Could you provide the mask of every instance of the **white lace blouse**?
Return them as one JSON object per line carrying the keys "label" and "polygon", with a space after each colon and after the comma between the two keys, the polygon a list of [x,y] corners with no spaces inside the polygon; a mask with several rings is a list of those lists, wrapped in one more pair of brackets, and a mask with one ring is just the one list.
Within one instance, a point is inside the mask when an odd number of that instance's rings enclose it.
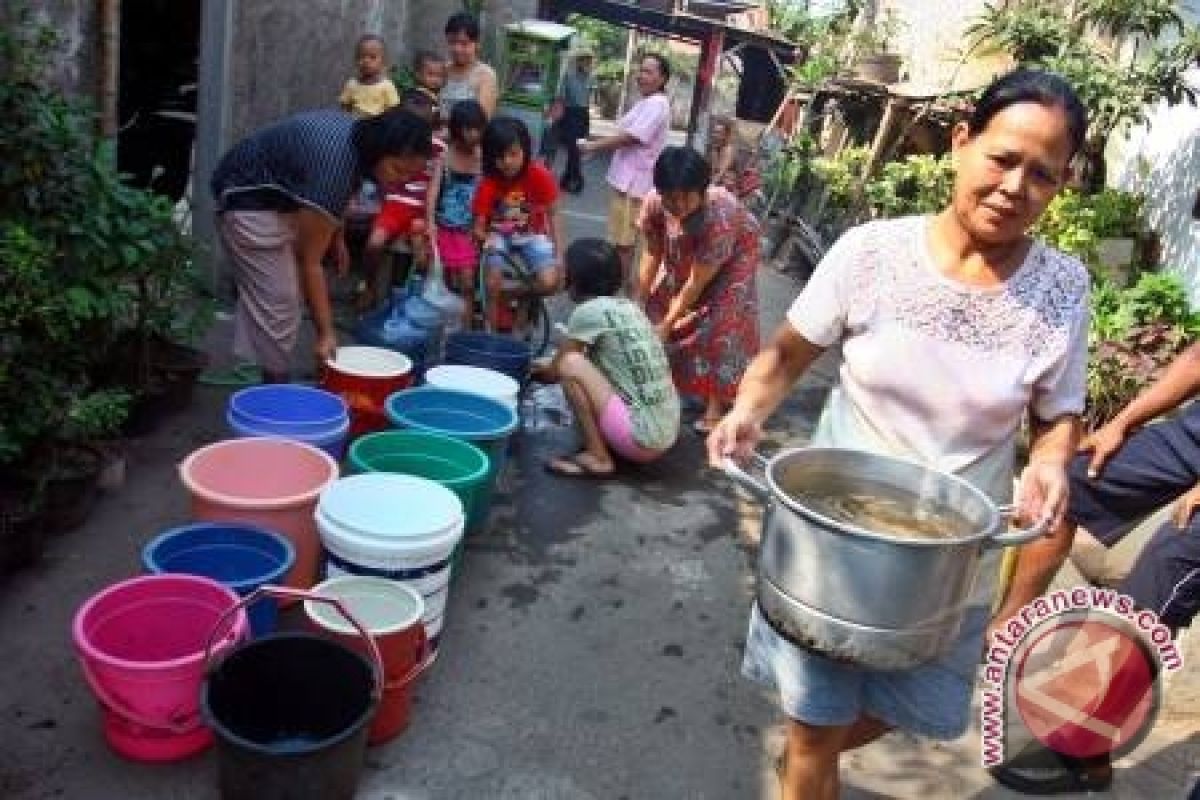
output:
{"label": "white lace blouse", "polygon": [[1042,421],[1083,412],[1088,320],[1088,274],[1081,262],[1035,242],[1022,266],[1002,285],[984,288],[968,286],[945,276],[937,269],[927,246],[927,217],[910,217],[869,223],[849,231],[832,247],[788,312],[788,321],[803,337],[822,348],[842,343],[843,356],[838,383],[815,437],[826,444],[864,447],[911,458],[939,469],[962,474],[1000,502],[1011,493],[1013,444],[1026,408]]}

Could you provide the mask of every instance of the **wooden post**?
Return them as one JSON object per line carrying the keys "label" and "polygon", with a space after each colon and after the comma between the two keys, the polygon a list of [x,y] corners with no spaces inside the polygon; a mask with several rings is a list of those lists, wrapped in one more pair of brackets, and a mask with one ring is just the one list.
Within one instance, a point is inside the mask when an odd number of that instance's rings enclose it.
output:
{"label": "wooden post", "polygon": [[724,32],[720,29],[711,31],[702,43],[697,76],[693,94],[689,123],[688,138],[689,145],[703,152],[707,146],[708,130],[715,85],[719,73],[724,41]]}
{"label": "wooden post", "polygon": [[119,124],[119,84],[121,0],[99,0],[99,22],[100,30],[98,54],[98,83],[97,88],[99,112],[99,128],[101,136],[108,139],[115,139],[118,134]]}
{"label": "wooden post", "polygon": [[871,147],[870,154],[864,169],[863,179],[868,179],[874,175],[885,159],[893,144],[910,109],[909,101],[905,98],[889,95],[879,127]]}

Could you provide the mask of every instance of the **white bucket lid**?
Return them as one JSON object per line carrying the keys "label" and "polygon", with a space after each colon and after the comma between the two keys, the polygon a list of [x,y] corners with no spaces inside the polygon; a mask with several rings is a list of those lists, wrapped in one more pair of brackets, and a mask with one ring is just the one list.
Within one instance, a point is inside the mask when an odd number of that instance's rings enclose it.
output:
{"label": "white bucket lid", "polygon": [[499,401],[513,409],[517,408],[520,385],[509,376],[491,369],[464,365],[441,365],[426,371],[426,383],[439,388],[463,391],[487,397]]}
{"label": "white bucket lid", "polygon": [[411,372],[413,365],[410,359],[402,353],[382,348],[363,346],[344,346],[337,349],[334,358],[328,363],[340,372],[366,378],[394,378],[403,376]]}
{"label": "white bucket lid", "polygon": [[323,539],[333,550],[348,556],[353,552],[375,561],[388,561],[399,555],[434,552],[452,548],[462,534],[464,515],[463,503],[453,492],[435,481],[408,475],[385,473],[366,473],[336,480],[321,493],[315,516]]}
{"label": "white bucket lid", "polygon": [[[325,580],[312,589],[315,593],[336,598],[372,635],[384,635],[402,631],[421,621],[426,611],[422,595],[403,583],[379,577],[345,575]],[[307,616],[324,628],[339,634],[354,635],[357,630],[330,604],[306,600],[304,606]]]}

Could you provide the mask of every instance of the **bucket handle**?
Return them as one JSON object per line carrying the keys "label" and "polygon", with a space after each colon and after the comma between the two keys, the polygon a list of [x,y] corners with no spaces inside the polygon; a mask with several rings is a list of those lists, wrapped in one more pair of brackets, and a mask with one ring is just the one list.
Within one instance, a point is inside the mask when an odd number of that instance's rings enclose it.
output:
{"label": "bucket handle", "polygon": [[[175,735],[183,735],[191,733],[203,727],[203,722],[199,711],[189,715],[181,722],[169,717],[165,719],[151,719],[134,710],[112,695],[95,675],[86,658],[81,658],[80,662],[85,681],[102,705],[117,714],[147,729],[166,732]],[[228,647],[234,645],[239,638],[232,627],[224,636]],[[204,664],[208,663],[210,650],[215,645],[212,635],[206,642]]]}
{"label": "bucket handle", "polygon": [[[984,539],[984,546],[988,548],[1016,546],[1030,542],[1044,535],[1049,527],[1050,519],[1042,519],[1027,528],[1018,528],[1005,532],[997,533]],[[1000,517],[1010,520],[1016,516],[1016,507],[1010,504],[997,507],[997,511]]]}
{"label": "bucket handle", "polygon": [[341,600],[314,592],[288,587],[264,585],[257,588],[224,612],[218,620],[211,633],[205,650],[206,673],[211,674],[216,665],[211,650],[214,641],[231,614],[264,597],[295,600],[309,600],[329,605],[335,608],[342,617],[353,626],[361,638],[365,640],[370,656],[373,680],[372,698],[376,703],[380,700],[385,679],[382,657],[374,639],[365,628],[345,607]]}
{"label": "bucket handle", "polygon": [[[772,499],[772,494],[768,486],[753,477],[738,464],[733,458],[727,456],[722,459],[722,467],[726,475],[765,504],[769,504]],[[770,462],[766,457],[757,452],[752,452],[751,457],[752,464],[765,474]]]}
{"label": "bucket handle", "polygon": [[397,690],[405,688],[429,668],[436,659],[436,653],[425,632],[423,623],[420,627],[421,638],[417,648],[417,657],[416,662],[404,676],[392,681],[385,681],[383,688],[387,690]]}

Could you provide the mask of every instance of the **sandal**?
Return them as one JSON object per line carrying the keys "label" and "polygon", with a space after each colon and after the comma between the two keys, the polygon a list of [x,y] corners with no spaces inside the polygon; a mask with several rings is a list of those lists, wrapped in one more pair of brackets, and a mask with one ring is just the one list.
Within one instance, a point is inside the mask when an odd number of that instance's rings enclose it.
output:
{"label": "sandal", "polygon": [[1111,785],[1113,776],[1110,757],[1106,755],[1089,758],[1077,758],[1059,754],[1047,748],[1036,746],[1025,750],[1004,764],[988,769],[989,774],[1001,785],[1024,794],[1042,796],[1062,794],[1106,791]]}
{"label": "sandal", "polygon": [[550,474],[560,477],[582,479],[602,479],[610,477],[614,474],[615,468],[610,466],[607,470],[595,468],[581,461],[579,457],[588,455],[585,451],[569,456],[556,457],[544,463],[544,468]]}
{"label": "sandal", "polygon": [[200,384],[214,386],[243,387],[257,385],[263,383],[263,376],[259,366],[252,364],[238,364],[226,370],[208,370],[202,373],[197,379]]}

